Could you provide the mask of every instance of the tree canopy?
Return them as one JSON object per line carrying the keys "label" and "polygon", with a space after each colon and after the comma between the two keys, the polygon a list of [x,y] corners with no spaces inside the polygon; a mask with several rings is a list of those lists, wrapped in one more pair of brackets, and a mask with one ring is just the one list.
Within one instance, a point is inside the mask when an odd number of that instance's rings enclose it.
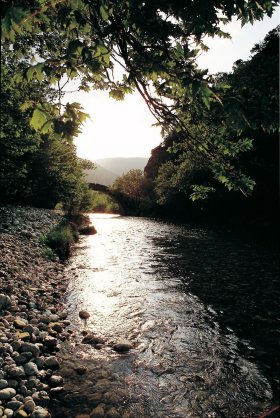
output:
{"label": "tree canopy", "polygon": [[[219,74],[214,77],[216,83],[222,82],[228,86],[221,95],[224,107],[214,106],[208,111],[196,103],[196,110],[191,120],[190,129],[198,135],[207,135],[213,142],[218,141],[219,146],[235,166],[235,174],[239,172],[239,181],[249,176],[252,182],[252,189],[256,183],[251,197],[245,202],[234,194],[228,196],[218,183],[228,182],[226,173],[221,173],[217,176],[211,176],[211,161],[204,158],[193,158],[193,154],[189,150],[187,144],[179,134],[174,133],[166,137],[161,147],[156,148],[146,170],[147,177],[153,181],[157,202],[164,206],[180,200],[189,207],[186,200],[189,196],[194,200],[207,198],[215,204],[216,211],[222,205],[226,213],[233,210],[238,213],[242,207],[245,216],[245,211],[254,216],[258,213],[266,218],[273,218],[277,210],[278,137],[279,93],[278,67],[279,57],[279,26],[268,33],[264,40],[251,50],[252,55],[248,60],[244,61],[239,60],[234,64],[232,72]],[[211,192],[217,190],[216,196]],[[208,204],[200,202],[204,207]],[[227,184],[228,189],[232,186]]]}
{"label": "tree canopy", "polygon": [[[243,24],[261,19],[266,15],[271,16],[278,2],[274,0],[234,0],[212,0],[205,2],[198,0],[150,1],[128,0],[115,1],[109,0],[15,0],[9,1],[3,0],[2,5],[2,34],[3,50],[7,58],[12,52],[19,62],[24,61],[29,64],[14,71],[13,81],[22,85],[32,82],[54,86],[57,93],[51,98],[43,97],[26,101],[24,106],[32,110],[31,125],[35,130],[68,139],[78,135],[81,125],[87,116],[78,103],[66,104],[62,102],[63,90],[69,81],[76,79],[81,90],[98,89],[108,89],[111,96],[120,101],[125,94],[138,90],[165,133],[176,132],[184,140],[192,156],[207,159],[214,177],[223,179],[228,188],[241,189],[245,194],[252,190],[252,182],[235,168],[232,160],[227,157],[228,140],[200,134],[189,127],[198,102],[207,108],[213,103],[221,103],[220,94],[223,89],[223,83],[214,83],[213,78],[197,66],[196,59],[201,50],[205,49],[204,36],[229,36],[220,27],[236,16]],[[235,152],[244,149],[244,143],[235,141]]]}

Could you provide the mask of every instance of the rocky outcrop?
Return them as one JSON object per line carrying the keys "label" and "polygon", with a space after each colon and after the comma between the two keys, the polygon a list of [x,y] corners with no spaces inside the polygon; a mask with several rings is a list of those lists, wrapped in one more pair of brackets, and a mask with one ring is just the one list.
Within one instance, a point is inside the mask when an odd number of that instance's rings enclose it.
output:
{"label": "rocky outcrop", "polygon": [[148,162],[144,169],[145,174],[148,179],[154,180],[158,173],[159,167],[164,163],[170,160],[174,160],[177,155],[168,151],[168,150],[174,143],[175,141],[179,142],[175,135],[172,134],[164,139],[163,143],[151,150],[151,156],[148,161]]}

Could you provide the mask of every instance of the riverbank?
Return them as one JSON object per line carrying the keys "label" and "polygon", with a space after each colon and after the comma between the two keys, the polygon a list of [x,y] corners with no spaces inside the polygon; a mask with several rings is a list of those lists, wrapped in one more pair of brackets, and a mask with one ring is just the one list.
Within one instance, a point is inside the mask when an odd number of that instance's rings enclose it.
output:
{"label": "riverbank", "polygon": [[0,369],[0,417],[6,418],[15,417],[49,418],[50,414],[48,410],[52,398],[63,391],[63,380],[59,373],[59,363],[57,356],[61,342],[67,340],[69,333],[64,329],[69,323],[61,302],[61,298],[66,289],[67,279],[64,273],[64,266],[57,257],[50,258],[40,243],[41,237],[49,231],[61,221],[62,216],[52,211],[27,207],[11,206],[0,207]]}

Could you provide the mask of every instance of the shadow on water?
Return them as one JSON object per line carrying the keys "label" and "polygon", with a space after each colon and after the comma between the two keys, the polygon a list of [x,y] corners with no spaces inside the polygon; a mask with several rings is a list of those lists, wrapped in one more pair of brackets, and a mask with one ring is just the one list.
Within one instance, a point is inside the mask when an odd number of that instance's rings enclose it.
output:
{"label": "shadow on water", "polygon": [[[257,363],[272,385],[275,401],[279,403],[280,389],[279,381],[280,365],[280,270],[277,243],[271,235],[267,234],[261,235],[257,233],[227,231],[220,228],[216,230],[201,229],[199,240],[196,231],[194,236],[190,233],[179,235],[170,239],[166,248],[166,261],[174,275],[181,278],[184,290],[198,296],[202,301],[216,312],[217,319],[225,334],[233,330],[239,337],[239,350],[248,359]],[[177,262],[168,263],[168,255],[172,248]],[[155,244],[162,246],[167,245],[160,239],[155,238]],[[193,229],[187,226],[188,231]]]}
{"label": "shadow on water", "polygon": [[[266,243],[264,237],[259,241],[251,235],[171,223],[143,218],[120,217],[111,219],[93,219],[98,234],[81,241],[68,267],[71,277],[65,301],[71,323],[72,338],[63,345],[60,354],[62,361],[60,372],[64,378],[65,392],[53,401],[53,418],[75,417],[82,413],[94,417],[123,418],[253,418],[273,405],[270,384],[274,391],[274,401],[277,402],[277,389],[279,385],[279,268],[276,247]],[[113,345],[123,339],[128,341],[135,347],[125,355],[114,352]],[[82,343],[86,331],[105,341],[98,347]],[[91,314],[86,324],[82,322],[78,314],[81,307]],[[76,370],[86,367],[86,372],[80,375]]]}

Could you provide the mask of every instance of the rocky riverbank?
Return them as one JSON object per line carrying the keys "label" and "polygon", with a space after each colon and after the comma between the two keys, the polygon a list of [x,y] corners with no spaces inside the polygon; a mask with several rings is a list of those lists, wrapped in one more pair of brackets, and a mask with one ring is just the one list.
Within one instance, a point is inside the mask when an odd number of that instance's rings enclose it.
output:
{"label": "rocky riverbank", "polygon": [[67,315],[60,302],[67,285],[63,264],[57,259],[50,260],[44,252],[44,248],[40,244],[40,237],[51,229],[61,220],[61,216],[52,211],[40,209],[24,207],[5,206],[0,208],[0,417],[6,418],[15,417],[49,418],[50,414],[48,410],[52,398],[63,391],[63,380],[59,373],[59,362],[56,355],[60,347],[60,343],[68,338],[68,332],[64,329],[69,323]]}

